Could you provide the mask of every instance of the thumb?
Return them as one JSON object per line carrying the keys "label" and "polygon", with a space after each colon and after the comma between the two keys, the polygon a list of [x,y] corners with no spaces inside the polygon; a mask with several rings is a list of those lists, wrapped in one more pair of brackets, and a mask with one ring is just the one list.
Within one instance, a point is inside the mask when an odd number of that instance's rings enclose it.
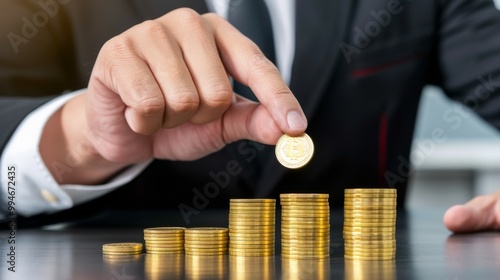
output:
{"label": "thumb", "polygon": [[462,205],[456,205],[449,208],[445,213],[443,217],[443,221],[446,227],[451,231],[456,233],[473,232],[500,229],[500,191],[489,195],[479,196]]}
{"label": "thumb", "polygon": [[274,120],[271,115],[265,107],[259,103],[254,102],[235,94],[235,100],[225,113],[222,120],[222,133],[224,141],[228,143],[243,139],[247,139],[270,145],[275,145],[283,133]]}

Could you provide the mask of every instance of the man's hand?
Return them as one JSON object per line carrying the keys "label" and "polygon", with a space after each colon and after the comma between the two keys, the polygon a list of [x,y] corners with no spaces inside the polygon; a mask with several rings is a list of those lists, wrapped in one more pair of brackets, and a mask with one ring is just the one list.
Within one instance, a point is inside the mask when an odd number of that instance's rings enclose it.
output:
{"label": "man's hand", "polygon": [[[241,139],[249,139],[273,145],[283,133],[297,135],[306,130],[307,122],[302,109],[275,67],[263,54],[256,45],[222,18],[214,14],[199,15],[195,11],[183,8],[171,12],[160,18],[139,24],[110,40],[103,46],[97,58],[86,93],[70,101],[47,126],[46,131],[56,130],[42,137],[41,150],[46,164],[62,158],[65,154],[60,154],[61,146],[66,146],[70,154],[73,146],[84,143],[92,153],[75,155],[76,170],[59,182],[87,184],[104,180],[118,170],[128,165],[154,158],[172,160],[194,160],[219,150],[228,143]],[[252,102],[232,93],[229,75],[253,90],[261,103]],[[63,126],[59,136],[65,140],[63,144],[55,145],[52,136],[57,134],[58,126]]]}
{"label": "man's hand", "polygon": [[446,212],[443,218],[443,221],[446,227],[451,231],[456,233],[473,232],[491,230],[496,230],[500,229],[500,191],[499,191],[489,195],[478,196],[463,205],[456,205],[449,208]]}

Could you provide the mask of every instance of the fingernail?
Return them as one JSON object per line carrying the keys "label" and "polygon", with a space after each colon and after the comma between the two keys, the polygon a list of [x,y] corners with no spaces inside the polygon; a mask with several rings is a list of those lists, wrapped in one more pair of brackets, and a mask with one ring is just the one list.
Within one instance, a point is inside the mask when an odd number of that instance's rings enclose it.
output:
{"label": "fingernail", "polygon": [[307,127],[307,122],[304,117],[301,116],[298,112],[294,111],[290,111],[287,116],[287,120],[289,128],[293,130],[298,130],[305,131],[305,130]]}

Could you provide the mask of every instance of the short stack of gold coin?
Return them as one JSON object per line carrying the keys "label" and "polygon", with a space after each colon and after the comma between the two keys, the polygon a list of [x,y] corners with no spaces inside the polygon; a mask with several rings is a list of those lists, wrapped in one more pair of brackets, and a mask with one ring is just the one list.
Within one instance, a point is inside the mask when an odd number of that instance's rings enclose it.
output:
{"label": "short stack of gold coin", "polygon": [[344,223],[343,227],[344,247],[344,255],[346,259],[361,260],[389,260],[394,259],[396,251],[396,216],[397,194],[396,189],[390,188],[356,188],[352,189],[345,189],[344,194]]}
{"label": "short stack of gold coin", "polygon": [[143,245],[142,243],[130,242],[125,242],[121,243],[111,243],[105,244],[102,246],[102,250],[103,254],[113,256],[134,255],[138,254],[142,254],[143,250]]}
{"label": "short stack of gold coin", "polygon": [[218,255],[223,255],[227,254],[228,248],[228,228],[218,227],[196,227],[194,228],[187,228],[185,231],[185,245],[184,247],[186,255],[209,256]]}
{"label": "short stack of gold coin", "polygon": [[271,256],[275,254],[275,223],[276,199],[230,199],[229,220],[229,254],[232,256]]}
{"label": "short stack of gold coin", "polygon": [[152,254],[184,254],[184,235],[185,227],[154,227],[144,229],[144,238],[145,242],[146,252]]}
{"label": "short stack of gold coin", "polygon": [[329,194],[288,193],[290,194],[280,194],[281,214],[281,255],[283,258],[296,259],[325,259],[330,257],[330,219]]}

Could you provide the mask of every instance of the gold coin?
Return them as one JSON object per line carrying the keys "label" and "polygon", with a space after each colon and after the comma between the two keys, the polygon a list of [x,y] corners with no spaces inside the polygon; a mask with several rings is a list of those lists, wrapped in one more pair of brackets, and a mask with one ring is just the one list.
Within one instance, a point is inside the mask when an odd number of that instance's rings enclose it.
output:
{"label": "gold coin", "polygon": [[285,134],[280,137],[276,145],[275,149],[275,153],[278,160],[282,165],[286,167],[291,169],[295,169],[300,168],[306,165],[311,159],[314,153],[314,145],[311,138],[304,132],[302,135],[294,137]]}
{"label": "gold coin", "polygon": [[274,225],[232,225],[230,228],[232,232],[239,231],[237,232],[241,232],[256,233],[257,231],[262,232],[266,232],[270,233],[271,232],[275,232],[276,230]]}
{"label": "gold coin", "polygon": [[165,251],[172,250],[184,250],[185,245],[179,246],[174,246],[156,245],[146,245],[146,250],[154,249],[163,250],[167,250]]}
{"label": "gold coin", "polygon": [[255,227],[231,227],[229,233],[230,237],[232,232],[233,233],[237,233],[256,234],[268,234],[266,235],[274,234],[276,230],[275,226],[265,226],[257,227],[253,226]]}
{"label": "gold coin", "polygon": [[151,247],[147,247],[146,250],[148,252],[173,252],[184,251],[184,247],[180,248],[163,248]]}
{"label": "gold coin", "polygon": [[397,206],[397,202],[394,198],[394,200],[375,201],[363,200],[365,201],[355,200],[344,200],[344,205],[361,205],[359,206],[367,205],[380,206],[385,205],[389,206],[389,205],[394,207]]}
{"label": "gold coin", "polygon": [[275,237],[267,238],[255,238],[249,237],[251,238],[234,238],[230,240],[229,244],[275,244]]}
{"label": "gold coin", "polygon": [[229,243],[229,241],[224,241],[226,242],[221,242],[203,243],[197,243],[199,242],[191,243],[185,243],[185,247],[196,248],[214,248],[227,247]]}
{"label": "gold coin", "polygon": [[261,208],[265,209],[266,208],[275,208],[277,204],[273,203],[261,203],[255,202],[253,203],[230,203],[229,209],[237,208],[241,208],[245,209],[250,208],[257,208],[257,209]]}
{"label": "gold coin", "polygon": [[284,215],[286,216],[281,216],[281,221],[284,222],[292,221],[293,222],[318,222],[322,223],[323,222],[327,222],[327,224],[330,220],[330,217],[328,216],[316,216],[306,217],[294,216],[290,216]]}
{"label": "gold coin", "polygon": [[153,228],[148,228],[144,229],[144,233],[183,233],[186,228],[184,227],[151,227]]}
{"label": "gold coin", "polygon": [[187,228],[185,231],[185,235],[202,234],[202,235],[213,234],[223,234],[227,232],[228,230],[227,228],[223,227],[196,227],[192,228]]}
{"label": "gold coin", "polygon": [[224,234],[223,234],[215,236],[209,236],[197,235],[189,236],[186,238],[185,238],[184,242],[194,242],[198,241],[202,242],[206,242],[223,241],[228,239],[229,237],[227,233],[226,233]]}
{"label": "gold coin", "polygon": [[273,211],[273,213],[263,212],[258,213],[252,212],[245,212],[237,213],[239,212],[234,213],[230,212],[228,218],[231,219],[237,219],[254,220],[267,219],[271,219],[275,220],[276,215]]}
{"label": "gold coin", "polygon": [[344,196],[344,200],[351,199],[397,199],[398,196],[396,194],[388,193],[345,193]]}
{"label": "gold coin", "polygon": [[391,245],[396,245],[396,239],[383,239],[381,240],[344,240],[344,244],[347,245],[361,245],[359,246],[366,245],[382,246]]}
{"label": "gold coin", "polygon": [[298,254],[311,255],[322,254],[326,254],[330,253],[330,248],[323,247],[321,248],[317,248],[303,247],[305,248],[291,247],[293,248],[282,246],[281,249],[281,253],[284,254]]}
{"label": "gold coin", "polygon": [[253,230],[235,228],[234,230],[232,227],[229,233],[229,239],[236,237],[242,237],[246,236],[251,237],[265,237],[274,236],[276,231],[277,230],[273,227],[268,230],[260,229],[251,229]]}
{"label": "gold coin", "polygon": [[313,239],[323,240],[328,239],[330,236],[330,232],[315,232],[297,233],[292,233],[282,232],[281,235],[281,239],[284,240],[296,239],[301,240],[315,240]]}
{"label": "gold coin", "polygon": [[396,208],[395,206],[391,205],[348,205],[344,205],[344,209],[346,210],[359,211],[378,211],[391,210],[395,210]]}
{"label": "gold coin", "polygon": [[358,225],[356,226],[352,225],[350,226],[344,226],[344,232],[357,232],[364,233],[383,232],[393,232],[397,231],[395,226],[384,227],[374,226],[370,226]]}
{"label": "gold coin", "polygon": [[392,251],[384,252],[377,252],[373,253],[367,252],[358,252],[360,253],[354,252],[344,252],[344,255],[359,256],[365,257],[369,257],[388,256],[394,256],[396,252],[394,251],[396,250],[390,250]]}
{"label": "gold coin", "polygon": [[184,254],[184,251],[148,251],[147,254],[152,255],[180,255]]}
{"label": "gold coin", "polygon": [[292,206],[301,205],[308,206],[312,205],[312,206],[316,205],[325,206],[329,206],[329,201],[327,198],[323,199],[324,198],[310,199],[302,199],[299,198],[295,199],[280,199],[280,205],[288,206]]}
{"label": "gold coin", "polygon": [[272,239],[263,239],[259,240],[257,239],[253,240],[239,239],[231,239],[229,243],[229,245],[252,245],[271,245],[275,244],[275,242],[274,238]]}
{"label": "gold coin", "polygon": [[329,198],[329,194],[327,193],[281,193],[280,195],[280,199],[295,199],[299,198],[308,199],[327,199]]}
{"label": "gold coin", "polygon": [[281,248],[281,252],[282,254],[293,255],[300,255],[298,254],[305,255],[318,255],[329,254],[330,252],[330,248],[324,248],[326,247],[320,248],[309,248],[311,247],[297,248],[283,247]]}
{"label": "gold coin", "polygon": [[394,188],[347,188],[345,189],[344,190],[344,194],[357,194],[361,193],[366,194],[397,194],[397,190]]}
{"label": "gold coin", "polygon": [[311,229],[318,230],[330,229],[330,224],[328,223],[323,224],[313,223],[300,223],[302,224],[294,223],[284,223],[281,225],[281,229],[287,230],[292,229],[306,229],[313,230]]}
{"label": "gold coin", "polygon": [[242,253],[246,252],[251,253],[268,252],[275,252],[275,250],[274,245],[273,247],[265,248],[229,248],[229,251],[235,253],[242,252]]}
{"label": "gold coin", "polygon": [[229,213],[232,214],[236,213],[240,214],[258,212],[270,214],[272,214],[276,212],[276,207],[274,206],[230,206]]}
{"label": "gold coin", "polygon": [[326,260],[330,258],[330,256],[329,254],[323,255],[303,256],[305,255],[290,255],[282,254],[281,257],[282,259],[287,260]]}
{"label": "gold coin", "polygon": [[390,202],[384,203],[360,203],[356,202],[350,203],[352,202],[345,202],[344,205],[344,207],[356,207],[360,208],[365,207],[372,207],[371,209],[379,208],[380,209],[388,209],[388,207],[393,208],[391,209],[396,209],[397,205],[394,201],[394,203]]}
{"label": "gold coin", "polygon": [[251,223],[260,224],[258,223],[265,224],[274,224],[276,220],[275,217],[263,218],[249,218],[235,217],[233,216],[228,219],[229,224],[234,223],[234,224],[245,223]]}
{"label": "gold coin", "polygon": [[350,217],[346,217],[345,219],[344,217],[344,222],[355,223],[360,223],[358,222],[365,223],[392,223],[396,224],[396,218],[367,218],[353,217],[355,218]]}
{"label": "gold coin", "polygon": [[294,252],[299,253],[304,253],[308,254],[317,253],[326,253],[330,252],[330,249],[329,245],[321,246],[302,246],[304,247],[298,246],[283,244],[281,244],[281,252],[294,253]]}
{"label": "gold coin", "polygon": [[348,255],[344,255],[344,258],[347,259],[353,260],[372,261],[379,261],[392,260],[396,257],[394,256],[384,256],[372,257],[356,256]]}
{"label": "gold coin", "polygon": [[396,223],[394,222],[385,222],[387,223],[381,222],[377,222],[373,223],[369,222],[358,222],[348,221],[344,221],[343,226],[345,227],[343,228],[358,227],[395,227]]}
{"label": "gold coin", "polygon": [[227,251],[228,249],[228,247],[226,245],[225,247],[215,248],[196,248],[186,247],[185,250],[187,252],[216,252]]}
{"label": "gold coin", "polygon": [[330,257],[330,255],[329,253],[319,254],[303,254],[287,253],[283,253],[282,251],[281,257],[285,259],[326,259]]}
{"label": "gold coin", "polygon": [[343,239],[346,240],[384,240],[395,239],[396,234],[394,232],[390,233],[352,233],[344,232],[343,235]]}
{"label": "gold coin", "polygon": [[276,199],[257,198],[241,199],[236,199],[232,198],[234,199],[230,199],[230,203],[276,203]]}
{"label": "gold coin", "polygon": [[344,253],[347,254],[353,255],[358,254],[370,254],[375,255],[377,254],[382,255],[386,254],[395,253],[396,251],[396,247],[380,248],[370,248],[350,247],[344,247]]}
{"label": "gold coin", "polygon": [[310,240],[298,239],[283,239],[282,237],[281,243],[284,244],[291,245],[310,246],[323,246],[328,245],[329,247],[329,238],[321,239]]}
{"label": "gold coin", "polygon": [[330,211],[328,210],[313,210],[315,211],[307,210],[302,210],[296,209],[298,210],[290,210],[282,211],[281,213],[281,217],[329,217],[330,215]]}
{"label": "gold coin", "polygon": [[226,255],[227,253],[227,251],[222,252],[190,252],[186,251],[185,254],[186,255],[204,256]]}
{"label": "gold coin", "polygon": [[308,210],[308,209],[312,210],[316,209],[320,210],[321,208],[325,210],[328,209],[329,211],[329,203],[325,202],[326,203],[306,202],[281,202],[280,204],[282,212],[284,211],[293,210]]}
{"label": "gold coin", "polygon": [[394,197],[345,197],[344,200],[345,202],[368,203],[377,203],[396,202],[398,198]]}
{"label": "gold coin", "polygon": [[120,243],[112,243],[104,244],[102,247],[103,253],[125,253],[129,252],[133,253],[138,252],[142,252],[143,248],[143,244],[142,243],[130,242],[124,242]]}
{"label": "gold coin", "polygon": [[325,235],[330,233],[330,229],[329,227],[325,228],[312,228],[292,227],[283,227],[282,225],[281,229],[281,233],[284,234],[295,235],[306,234],[310,234]]}
{"label": "gold coin", "polygon": [[348,243],[349,242],[344,242],[344,248],[359,249],[391,249],[396,248],[396,244],[395,240],[390,240],[393,242],[391,243],[358,243],[354,242]]}
{"label": "gold coin", "polygon": [[268,250],[273,249],[274,251],[275,245],[275,244],[262,245],[258,244],[247,244],[243,245],[239,244],[230,244],[229,246],[229,250],[236,249],[253,249],[258,250],[256,249],[263,250]]}
{"label": "gold coin", "polygon": [[230,249],[229,254],[231,256],[250,257],[263,257],[272,256],[276,253],[274,251],[272,252],[232,252]]}
{"label": "gold coin", "polygon": [[394,214],[371,214],[367,212],[368,213],[359,213],[347,212],[345,209],[344,214],[344,220],[355,219],[396,219],[398,215]]}

